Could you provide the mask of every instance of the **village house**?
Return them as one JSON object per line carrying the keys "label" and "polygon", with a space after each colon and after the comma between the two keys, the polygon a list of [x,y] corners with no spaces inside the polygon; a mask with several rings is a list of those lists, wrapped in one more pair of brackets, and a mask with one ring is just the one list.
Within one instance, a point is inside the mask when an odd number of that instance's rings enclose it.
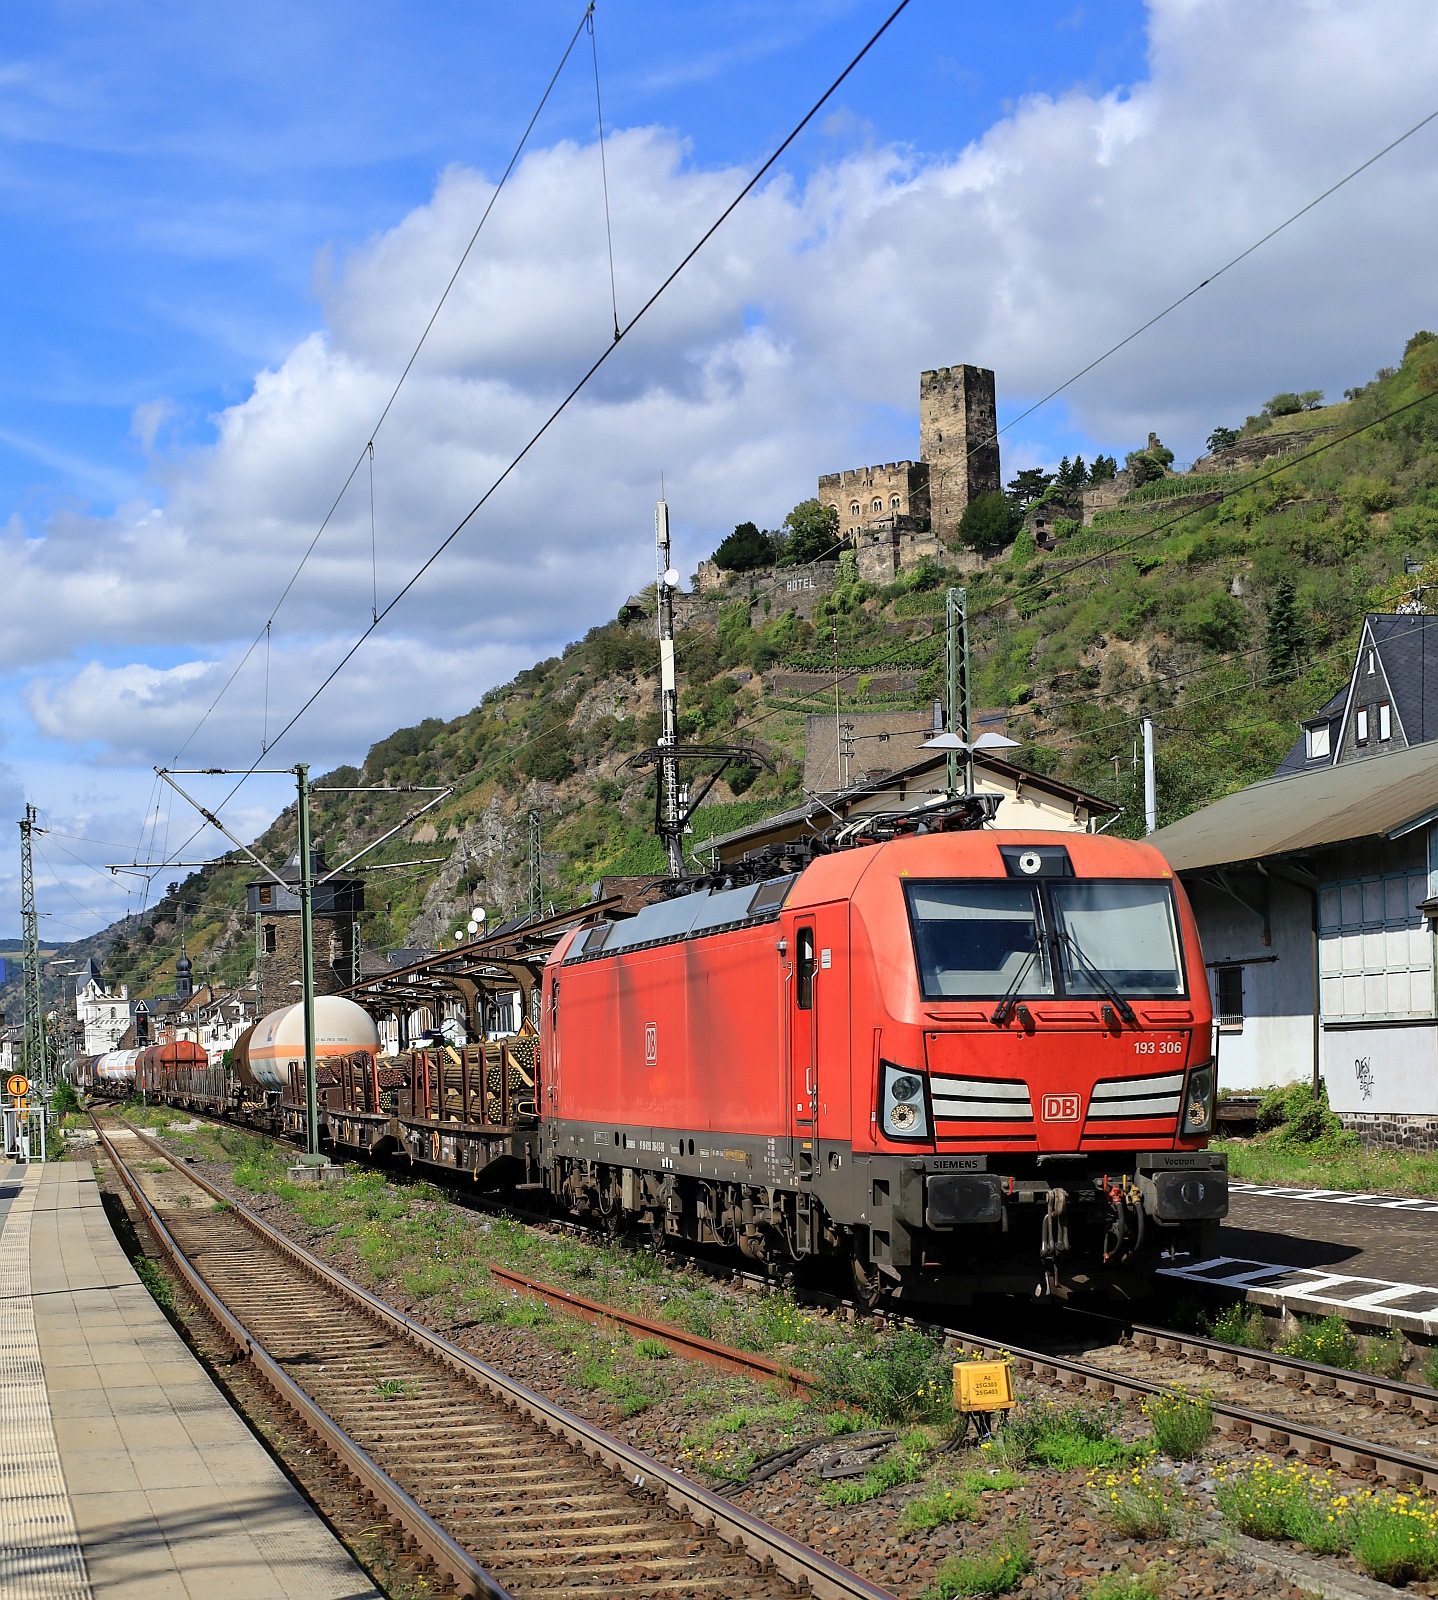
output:
{"label": "village house", "polygon": [[1326,1082],[1332,1109],[1369,1143],[1430,1148],[1438,1144],[1438,1016],[1433,919],[1438,913],[1438,742],[1430,740],[1358,759],[1329,760],[1320,770],[1285,772],[1226,797],[1151,835],[1186,887],[1197,918],[1216,1015],[1220,1087],[1231,1092],[1297,1082]]}

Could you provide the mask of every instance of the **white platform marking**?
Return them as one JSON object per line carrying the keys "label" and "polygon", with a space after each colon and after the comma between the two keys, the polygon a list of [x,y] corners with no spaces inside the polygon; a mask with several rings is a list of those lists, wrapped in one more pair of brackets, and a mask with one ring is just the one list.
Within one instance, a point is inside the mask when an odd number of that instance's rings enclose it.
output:
{"label": "white platform marking", "polygon": [[[1300,1267],[1221,1256],[1202,1261],[1158,1269],[1161,1276],[1241,1291],[1245,1301],[1285,1309],[1371,1313],[1366,1319],[1380,1325],[1405,1327],[1429,1333],[1438,1333],[1438,1286],[1405,1283],[1334,1272],[1325,1269]],[[1411,1298],[1416,1304],[1400,1307],[1390,1303]]]}
{"label": "white platform marking", "polygon": [[1438,1214],[1438,1201],[1416,1198],[1404,1198],[1352,1192],[1272,1186],[1232,1182],[1229,1187],[1232,1194],[1245,1194],[1298,1201],[1320,1201],[1326,1203]]}

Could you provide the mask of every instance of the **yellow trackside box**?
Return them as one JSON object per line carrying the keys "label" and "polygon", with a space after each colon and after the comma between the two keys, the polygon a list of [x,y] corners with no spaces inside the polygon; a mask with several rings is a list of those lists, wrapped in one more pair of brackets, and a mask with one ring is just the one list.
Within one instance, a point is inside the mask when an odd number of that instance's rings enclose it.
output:
{"label": "yellow trackside box", "polygon": [[985,1413],[1012,1408],[1015,1403],[1012,1364],[1006,1360],[978,1360],[956,1362],[954,1369],[954,1407],[961,1413],[981,1412]]}

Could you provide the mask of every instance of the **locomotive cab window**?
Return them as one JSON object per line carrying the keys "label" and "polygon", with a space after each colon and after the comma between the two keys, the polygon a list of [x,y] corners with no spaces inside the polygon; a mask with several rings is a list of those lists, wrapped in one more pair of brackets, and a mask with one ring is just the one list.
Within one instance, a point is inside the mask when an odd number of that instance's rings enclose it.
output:
{"label": "locomotive cab window", "polygon": [[1053,994],[1053,986],[1045,944],[1040,934],[1040,907],[1037,887],[1016,882],[992,880],[977,882],[935,882],[905,885],[923,994],[927,999],[998,998],[1010,992],[1017,996]]}
{"label": "locomotive cab window", "polygon": [[1066,994],[1100,996],[1110,987],[1127,996],[1171,997],[1184,995],[1185,985],[1173,896],[1164,882],[1071,880],[1052,884],[1050,892],[1055,915],[1055,931]]}
{"label": "locomotive cab window", "polygon": [[815,945],[814,930],[810,927],[800,927],[796,934],[796,1001],[800,1009],[808,1010],[813,1008],[815,961]]}

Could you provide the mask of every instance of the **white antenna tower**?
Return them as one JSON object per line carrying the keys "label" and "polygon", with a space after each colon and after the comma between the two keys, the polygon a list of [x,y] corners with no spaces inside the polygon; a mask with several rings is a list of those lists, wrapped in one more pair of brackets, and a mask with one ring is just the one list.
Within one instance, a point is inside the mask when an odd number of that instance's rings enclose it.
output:
{"label": "white antenna tower", "polygon": [[661,678],[660,689],[661,731],[659,741],[661,751],[657,775],[663,800],[661,829],[671,877],[684,876],[683,837],[678,778],[677,741],[677,686],[673,629],[673,592],[679,582],[679,573],[671,566],[668,503],[662,498],[657,502],[655,519],[657,584],[656,588]]}

